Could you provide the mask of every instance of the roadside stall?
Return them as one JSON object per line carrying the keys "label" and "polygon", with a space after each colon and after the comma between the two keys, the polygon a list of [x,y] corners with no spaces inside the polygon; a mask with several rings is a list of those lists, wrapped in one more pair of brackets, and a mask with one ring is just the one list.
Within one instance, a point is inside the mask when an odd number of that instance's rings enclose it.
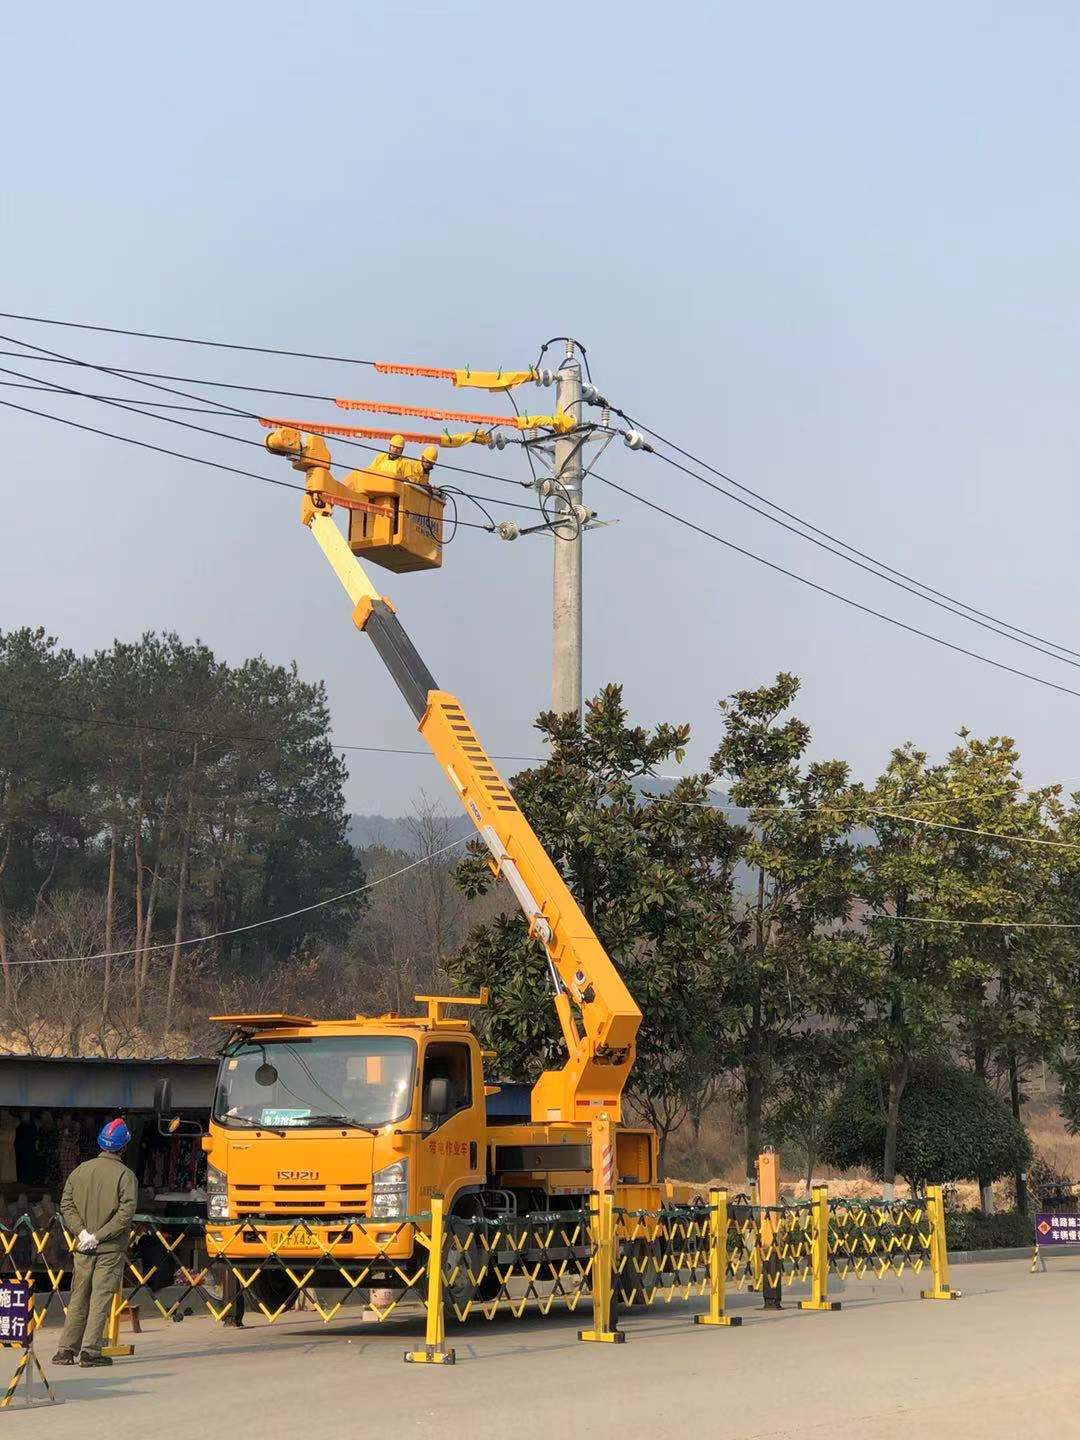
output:
{"label": "roadside stall", "polygon": [[134,1060],[0,1055],[0,1219],[12,1220],[25,1213],[46,1218],[58,1209],[65,1179],[78,1164],[97,1154],[97,1136],[103,1124],[118,1115],[124,1117],[134,1137],[124,1159],[140,1180],[140,1213],[203,1213],[205,1205],[205,1159],[197,1138],[187,1135],[161,1136],[153,1115],[153,1088],[160,1079],[169,1079],[178,1114],[205,1123],[209,1115],[217,1064],[214,1058]]}

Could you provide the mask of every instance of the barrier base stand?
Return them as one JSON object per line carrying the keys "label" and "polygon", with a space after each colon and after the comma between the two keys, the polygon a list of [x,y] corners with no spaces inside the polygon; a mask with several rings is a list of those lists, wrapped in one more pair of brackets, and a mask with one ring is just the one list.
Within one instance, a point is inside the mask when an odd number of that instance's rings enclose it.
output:
{"label": "barrier base stand", "polygon": [[[57,1396],[50,1385],[44,1369],[31,1344],[25,1347],[14,1374],[0,1401],[0,1411],[10,1408],[19,1409],[42,1407],[49,1405],[61,1405],[66,1402]],[[44,1386],[45,1395],[39,1399],[34,1389],[34,1376],[35,1370]]]}
{"label": "barrier base stand", "polygon": [[802,1300],[797,1303],[800,1310],[827,1312],[831,1312],[840,1311],[842,1307],[842,1302],[836,1301],[822,1301]]}
{"label": "barrier base stand", "polygon": [[102,1347],[101,1354],[109,1358],[122,1358],[132,1356],[135,1352],[135,1347],[131,1344],[125,1344],[117,1343],[112,1345],[105,1345]]}
{"label": "barrier base stand", "polygon": [[406,1363],[441,1365],[452,1365],[456,1363],[456,1354],[453,1348],[440,1348],[433,1345],[426,1345],[422,1351],[405,1352],[403,1358]]}
{"label": "barrier base stand", "polygon": [[743,1322],[741,1316],[722,1315],[717,1317],[699,1314],[693,1317],[694,1325],[731,1327],[740,1326]]}
{"label": "barrier base stand", "polygon": [[920,1292],[923,1299],[928,1300],[940,1301],[956,1300],[962,1297],[960,1292],[950,1287],[946,1287],[941,1289],[937,1288]]}
{"label": "barrier base stand", "polygon": [[624,1332],[617,1330],[610,1331],[584,1330],[579,1330],[577,1337],[579,1341],[605,1343],[625,1343],[626,1336]]}

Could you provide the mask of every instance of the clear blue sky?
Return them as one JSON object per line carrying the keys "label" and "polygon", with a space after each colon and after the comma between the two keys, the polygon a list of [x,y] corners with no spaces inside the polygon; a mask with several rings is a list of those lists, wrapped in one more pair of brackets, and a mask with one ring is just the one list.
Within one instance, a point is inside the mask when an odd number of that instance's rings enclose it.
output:
{"label": "clear blue sky", "polygon": [[[750,485],[900,568],[1077,651],[1075,474],[1078,432],[1077,8],[1060,4],[595,5],[537,10],[493,4],[267,4],[4,7],[2,309],[396,361],[527,365],[546,336],[570,331],[587,343],[596,381],[616,401]],[[381,745],[413,744],[409,718],[296,516],[290,494],[128,449],[0,408],[7,510],[0,554],[0,625],[42,624],[80,650],[156,627],[201,637],[232,660],[260,651],[328,681],[338,738]],[[800,673],[817,755],[845,755],[865,778],[907,737],[940,755],[959,725],[1018,737],[1032,779],[1077,775],[1080,700],[983,667],[804,590],[594,484],[588,498],[618,525],[587,537],[586,688],[621,679],[638,720],[691,720],[700,761],[717,738],[716,698],[789,669]],[[463,696],[491,750],[535,752],[530,719],[549,699],[550,542],[461,534],[440,574],[386,579],[400,612],[440,682]],[[920,626],[1080,689],[1080,672],[981,632],[864,576],[652,460],[613,447],[600,470],[770,558]],[[102,363],[424,403],[451,393],[336,366],[196,350],[0,322],[3,332]],[[436,796],[447,788],[432,761],[355,756],[348,794],[353,809],[399,813],[422,784]],[[24,402],[276,475],[289,474],[251,451],[74,400]],[[520,477],[522,458],[471,451],[466,463]],[[494,482],[475,482],[482,493],[525,498]]]}

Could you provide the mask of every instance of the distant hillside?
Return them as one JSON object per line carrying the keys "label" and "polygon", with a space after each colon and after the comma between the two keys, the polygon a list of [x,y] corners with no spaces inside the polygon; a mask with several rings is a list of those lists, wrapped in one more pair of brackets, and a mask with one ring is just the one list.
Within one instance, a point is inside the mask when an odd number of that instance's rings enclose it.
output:
{"label": "distant hillside", "polygon": [[[410,854],[419,853],[413,821],[408,817],[395,817],[353,814],[349,817],[348,838],[357,849],[365,849],[377,846]],[[474,833],[472,824],[465,816],[450,815],[448,819],[450,839]],[[657,778],[642,782],[639,788],[653,794],[668,794],[674,787],[674,781]],[[715,803],[720,804],[726,803],[726,797],[718,791]],[[742,812],[734,811],[731,816],[735,820],[743,818]]]}
{"label": "distant hillside", "polygon": [[[404,852],[411,855],[419,853],[413,822],[407,817],[389,817],[378,815],[354,815],[349,816],[348,836],[350,843],[360,850],[378,846],[391,850]],[[473,832],[473,827],[465,815],[449,819],[450,840]]]}
{"label": "distant hillside", "polygon": [[[360,850],[378,846],[412,855],[419,853],[413,821],[408,817],[394,817],[352,814],[349,819],[348,835],[351,843]],[[464,815],[456,816],[448,816],[449,838],[453,839],[474,833],[472,824]],[[651,794],[664,795],[674,789],[676,781],[656,778],[640,782],[639,789]],[[855,831],[852,837],[854,843],[862,845],[874,844],[873,831]],[[737,868],[737,883],[741,889],[753,879],[750,871],[744,864]],[[728,816],[732,823],[744,822],[748,812],[732,806]],[[717,790],[714,794],[714,804],[724,807],[728,802],[726,793]]]}

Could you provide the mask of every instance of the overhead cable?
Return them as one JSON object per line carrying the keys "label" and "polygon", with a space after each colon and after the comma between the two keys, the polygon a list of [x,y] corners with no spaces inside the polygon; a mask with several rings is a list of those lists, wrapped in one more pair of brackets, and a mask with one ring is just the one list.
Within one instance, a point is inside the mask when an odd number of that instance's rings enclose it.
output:
{"label": "overhead cable", "polygon": [[1080,922],[1068,922],[1010,919],[988,919],[978,920],[900,915],[874,915],[865,917],[870,924],[876,922],[999,928],[1048,929],[1060,929],[1067,930],[1080,929]]}
{"label": "overhead cable", "polygon": [[353,357],[306,352],[273,347],[260,346],[143,331],[6,312],[0,312],[0,318],[60,327],[198,346],[329,362],[373,367],[379,362]]}
{"label": "overhead cable", "polygon": [[810,579],[729,540],[675,512],[593,471],[594,477],[618,492],[673,520],[696,533],[803,585],[863,613],[950,650],[1045,687],[1080,698],[1080,691],[999,661],[903,621]]}
{"label": "overhead cable", "polygon": [[[0,708],[12,714],[26,714],[70,724],[99,724],[154,733],[171,734],[202,740],[258,745],[272,745],[279,737],[242,736],[226,732],[206,731],[161,724],[145,720],[131,720],[88,713],[72,714],[34,706],[19,706],[0,700]],[[372,753],[422,756],[435,759],[430,749],[386,747],[339,742],[328,734],[327,738],[333,749]],[[533,763],[544,763],[543,758],[493,753],[490,758]]]}
{"label": "overhead cable", "polygon": [[[119,375],[133,383],[197,403],[218,405],[222,419],[232,416],[258,422],[261,416],[256,412],[192,392],[156,383],[128,372],[121,372],[112,367],[89,362],[0,333],[0,340],[23,347],[49,360],[58,360],[109,375]],[[529,488],[529,482],[517,481],[512,478],[457,465],[442,464],[441,469]],[[346,439],[341,444],[373,453],[380,453],[379,448],[359,441]],[[26,355],[25,360],[32,361],[36,356]],[[23,372],[7,371],[13,375]]]}
{"label": "overhead cable", "polygon": [[[252,447],[265,454],[265,446],[256,440],[247,437],[237,436],[168,415],[147,414],[140,406],[160,405],[161,402],[98,395],[68,387],[52,381],[44,381],[41,386],[45,393],[51,395],[64,395],[92,400],[112,406],[147,419],[154,419],[207,435]],[[461,490],[453,492],[469,499],[521,510],[536,514],[544,514],[542,507],[477,495]],[[0,366],[0,373],[27,378],[23,372]],[[334,462],[336,468],[344,469],[348,468],[344,462]],[[171,451],[170,453],[192,459],[197,457],[183,456],[183,452]],[[235,471],[265,479],[254,472]],[[293,484],[290,488],[303,491],[305,487]],[[113,434],[103,430],[96,433],[107,435]],[[53,414],[46,418],[61,419]],[[267,483],[284,484],[280,480]],[[358,473],[370,473],[362,469]],[[470,522],[460,521],[464,526]],[[122,439],[131,437],[113,436]],[[46,414],[42,412],[30,411],[34,413]],[[219,414],[212,411],[204,413]],[[448,469],[457,467],[441,467]]]}
{"label": "overhead cable", "polygon": [[[271,485],[306,494],[306,487],[190,454],[60,416],[18,404],[12,401],[0,399],[0,406],[43,418],[65,426],[112,439],[154,452],[259,481]],[[457,524],[490,533],[491,526],[459,520]]]}
{"label": "overhead cable", "polygon": [[884,571],[890,567],[874,568],[882,562],[865,563],[844,551],[850,547],[839,548],[802,531],[758,506],[698,475],[695,471],[657,450],[652,450],[653,454],[662,461],[782,528],[865,572],[966,621],[1059,662],[1080,668],[1080,661],[1055,652],[1066,647],[1045,648],[1054,642],[1039,643],[1023,638],[1021,633],[1010,633],[1018,627],[1000,628],[1009,622],[991,623],[968,612],[972,607],[957,608],[964,602],[948,603],[914,587],[920,583],[909,584]]}
{"label": "overhead cable", "polygon": [[[753,497],[806,530],[813,535],[792,531],[815,544],[814,535],[821,537],[882,571],[889,573],[878,575],[883,579],[894,576],[929,593],[918,597],[930,600],[931,595],[958,607],[983,621],[993,622],[988,628],[998,625],[1003,626],[1017,635],[1080,659],[1080,652],[1033,632],[1028,631],[1002,618],[981,610],[954,596],[940,590],[854,546],[828,531],[816,526],[812,522],[780,505],[765,495],[743,484],[700,457],[684,449],[672,441],[615,407],[611,407],[613,412],[696,465],[710,472],[742,492]],[[709,488],[739,503],[746,505],[740,498],[710,481],[706,477],[687,469],[659,451],[652,451],[662,460],[683,471]],[[783,524],[776,517],[766,514],[765,518],[772,519],[774,523]],[[754,506],[747,505],[755,513],[764,514]],[[846,554],[839,557],[853,563]],[[820,548],[831,549],[827,544]]]}
{"label": "overhead cable", "polygon": [[51,964],[71,964],[114,959],[166,950],[170,951],[193,945],[202,945],[283,922],[346,900],[373,889],[425,864],[473,838],[471,834],[466,834],[390,874],[310,905],[244,925],[202,936],[81,956],[51,957],[8,961],[9,966],[33,966]]}

